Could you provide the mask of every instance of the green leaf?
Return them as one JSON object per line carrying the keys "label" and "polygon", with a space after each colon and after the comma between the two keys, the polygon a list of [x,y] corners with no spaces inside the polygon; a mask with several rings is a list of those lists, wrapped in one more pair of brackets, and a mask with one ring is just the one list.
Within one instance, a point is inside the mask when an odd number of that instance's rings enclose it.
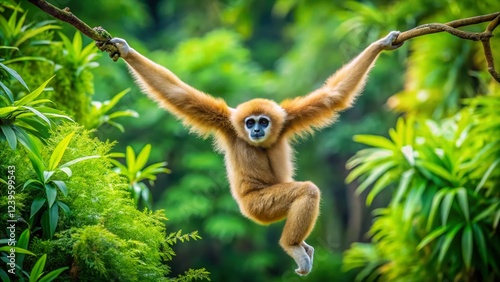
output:
{"label": "green leaf", "polygon": [[30,274],[29,282],[37,282],[38,280],[41,276],[43,272],[44,266],[45,268],[46,259],[47,255],[45,253],[43,256],[39,258],[33,267]]}
{"label": "green leaf", "polygon": [[395,166],[397,164],[393,161],[389,161],[373,169],[365,180],[360,184],[356,190],[356,192],[358,195],[362,193],[365,189],[381,176],[382,174],[387,173],[387,171]]}
{"label": "green leaf", "polygon": [[[75,159],[64,164],[59,167],[60,170],[63,170],[63,168],[66,168],[72,165],[86,160],[99,158],[102,156],[96,155],[92,156],[87,156]],[[70,176],[69,174],[68,176]]]}
{"label": "green leaf", "polygon": [[66,215],[69,215],[70,213],[70,208],[64,203],[60,201],[56,201],[57,205],[61,208]]}
{"label": "green leaf", "polygon": [[[434,219],[437,213],[437,211],[441,203],[442,198],[448,193],[449,189],[447,188],[442,188],[434,195],[431,206],[429,214],[429,216],[427,224],[427,230],[430,230],[434,221]],[[445,225],[444,223],[441,224]]]}
{"label": "green leaf", "polygon": [[68,194],[68,192],[66,184],[64,181],[56,180],[52,181],[52,183],[54,183],[60,190],[63,194],[65,196],[69,195]]}
{"label": "green leaf", "polygon": [[8,143],[12,150],[16,150],[17,144],[17,139],[14,130],[8,125],[0,125],[0,127],[7,140]]}
{"label": "green leaf", "polygon": [[472,256],[473,250],[473,238],[471,226],[467,223],[463,232],[462,237],[462,252],[464,263],[468,271],[471,267]]}
{"label": "green leaf", "polygon": [[140,170],[146,165],[147,161],[149,158],[151,150],[151,144],[147,144],[141,151],[138,155],[136,161],[135,160],[135,165],[133,169],[131,168],[132,171],[138,171]]}
{"label": "green leaf", "polygon": [[13,248],[14,248],[16,253],[22,254],[26,254],[35,256],[35,254],[25,249],[19,247],[11,246],[2,246],[4,247],[0,247],[0,252],[10,252],[10,249]]}
{"label": "green leaf", "polygon": [[126,151],[126,163],[129,170],[130,174],[135,174],[136,171],[134,170],[135,166],[135,153],[131,146],[127,146]]}
{"label": "green leaf", "polygon": [[440,226],[434,230],[422,239],[422,240],[417,246],[417,250],[420,250],[438,237],[440,236],[448,230],[449,230],[450,227],[448,226]]}
{"label": "green leaf", "polygon": [[30,219],[34,217],[42,207],[45,204],[46,200],[45,198],[37,198],[33,200],[31,207]]}
{"label": "green leaf", "polygon": [[416,165],[424,168],[436,175],[447,181],[452,184],[456,182],[453,175],[452,175],[444,168],[434,163],[420,160],[416,160]]}
{"label": "green leaf", "polygon": [[48,282],[52,281],[56,278],[64,271],[70,268],[68,267],[61,267],[63,268],[59,268],[50,272],[41,278],[38,282]]}
{"label": "green leaf", "polygon": [[495,168],[500,162],[500,159],[498,159],[492,163],[484,174],[480,182],[477,186],[475,190],[475,193],[478,193],[479,191],[484,185],[491,174]]}
{"label": "green leaf", "polygon": [[447,223],[447,221],[452,205],[455,194],[455,190],[449,190],[444,197],[441,207],[441,213],[442,225],[446,225]]}
{"label": "green leaf", "polygon": [[407,191],[412,178],[415,173],[415,169],[409,169],[402,174],[397,190],[396,194],[391,202],[395,203],[399,203],[406,192]]}
{"label": "green leaf", "polygon": [[393,175],[390,173],[386,173],[380,177],[374,185],[371,190],[367,196],[366,202],[369,207],[372,203],[376,195],[377,195],[386,187],[393,181]]}
{"label": "green leaf", "polygon": [[63,172],[69,177],[73,176],[72,175],[72,171],[69,167],[65,167],[63,164],[60,168],[59,166],[59,170]]}
{"label": "green leaf", "polygon": [[462,187],[458,188],[457,189],[457,198],[459,206],[460,206],[466,220],[469,221],[470,217],[469,216],[469,206],[467,197],[467,193],[466,188]]}
{"label": "green leaf", "polygon": [[50,158],[49,163],[48,169],[51,170],[56,170],[57,167],[64,154],[65,151],[71,139],[75,133],[76,132],[72,132],[66,136],[56,147],[53,152]]}
{"label": "green leaf", "polygon": [[47,85],[54,76],[53,76],[47,80],[40,86],[32,92],[14,103],[15,106],[23,106],[36,99],[43,91],[46,87]]}
{"label": "green leaf", "polygon": [[12,76],[17,80],[29,91],[29,89],[27,85],[19,74],[13,69],[6,66],[5,64],[1,63],[0,62],[0,67],[1,67]]}
{"label": "green leaf", "polygon": [[355,135],[353,138],[354,141],[360,143],[370,146],[374,147],[383,148],[391,150],[395,150],[397,149],[394,143],[393,143],[388,139],[384,137],[380,136],[370,135]]}
{"label": "green leaf", "polygon": [[50,208],[49,213],[49,218],[50,234],[50,238],[52,238],[55,232],[59,218],[59,207],[58,205],[54,205]]}
{"label": "green leaf", "polygon": [[32,107],[26,106],[22,106],[23,109],[26,109],[30,111],[47,123],[47,124],[50,128],[51,125],[51,123],[50,121],[46,116],[36,109]]}
{"label": "green leaf", "polygon": [[443,243],[441,245],[438,259],[438,263],[441,265],[448,250],[457,232],[462,228],[463,224],[457,224],[451,231],[447,233],[444,237]]}
{"label": "green leaf", "polygon": [[19,107],[15,107],[9,106],[7,107],[0,107],[0,116],[8,116],[6,115],[11,114],[14,113],[17,109],[18,111]]}
{"label": "green leaf", "polygon": [[475,241],[477,243],[479,251],[480,256],[482,260],[485,265],[488,263],[488,252],[485,239],[483,232],[481,228],[478,224],[473,224],[473,228]]}
{"label": "green leaf", "polygon": [[49,208],[51,208],[56,199],[57,193],[57,189],[50,184],[52,183],[47,183],[49,184],[45,184],[45,188],[47,200],[48,202]]}

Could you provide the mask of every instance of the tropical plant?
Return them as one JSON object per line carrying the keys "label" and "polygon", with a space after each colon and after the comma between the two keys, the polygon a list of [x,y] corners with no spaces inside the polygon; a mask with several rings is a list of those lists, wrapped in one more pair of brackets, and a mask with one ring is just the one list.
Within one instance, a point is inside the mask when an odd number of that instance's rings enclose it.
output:
{"label": "tropical plant", "polygon": [[[48,21],[41,21],[33,24],[33,23],[26,24],[26,20],[27,12],[24,12],[17,6],[7,20],[4,16],[0,17],[0,37],[4,46],[9,46],[9,49],[13,51],[18,49],[22,45],[28,42],[32,42],[35,37],[47,31],[51,30],[60,29],[61,27],[52,23],[56,22],[52,20]],[[51,41],[44,40],[35,42],[38,44],[47,44]],[[5,58],[11,58],[8,54]],[[21,12],[21,16],[17,15]]]}
{"label": "tropical plant", "polygon": [[79,162],[86,160],[101,157],[99,156],[89,156],[78,158],[63,164],[59,165],[62,158],[74,133],[73,131],[63,139],[55,148],[51,156],[47,167],[39,157],[32,153],[28,155],[38,178],[26,180],[22,188],[31,187],[45,192],[45,197],[39,197],[34,199],[31,206],[30,223],[33,224],[41,213],[41,224],[43,232],[45,238],[50,238],[54,235],[59,217],[59,207],[65,214],[69,214],[70,208],[63,202],[57,199],[58,188],[64,196],[68,196],[68,190],[65,182],[61,180],[56,180],[57,172],[64,172],[69,178],[73,175],[70,166]]}
{"label": "tropical plant", "polygon": [[[394,191],[389,207],[377,210],[375,221],[370,231],[374,245],[355,245],[346,254],[345,263],[346,269],[365,266],[358,279],[381,275],[390,281],[404,281],[411,278],[415,281],[440,280],[494,280],[500,278],[500,268],[495,259],[500,253],[499,236],[497,230],[500,219],[500,191],[497,184],[500,180],[500,131],[497,108],[500,103],[500,95],[496,95],[467,100],[469,106],[451,118],[438,122],[430,120],[417,121],[411,118],[399,120],[395,128],[389,131],[390,139],[378,136],[355,136],[356,141],[374,147],[359,151],[347,164],[352,170],[346,181],[350,182],[357,178],[362,179],[357,192],[361,192],[373,185],[367,197],[367,205],[371,204],[375,196],[388,187],[393,187]],[[379,259],[372,259],[376,253]],[[370,258],[364,254],[372,254]]]}
{"label": "tropical plant", "polygon": [[96,101],[92,101],[92,109],[90,113],[91,118],[88,119],[90,123],[85,126],[88,128],[98,128],[104,124],[108,124],[118,129],[122,132],[126,131],[125,130],[124,126],[117,122],[113,120],[120,117],[138,117],[139,115],[136,111],[129,109],[122,111],[116,111],[112,113],[108,114],[108,113],[131,89],[125,89],[114,96],[111,100],[107,100],[103,102]]}
{"label": "tropical plant", "polygon": [[[18,241],[16,242],[16,246],[6,246],[0,247],[1,259],[5,264],[9,266],[13,264],[11,268],[17,275],[18,281],[25,281],[23,274],[31,282],[48,282],[53,280],[59,276],[64,271],[68,269],[68,267],[59,268],[50,272],[43,276],[43,272],[47,258],[46,254],[42,255],[35,263],[30,273],[23,269],[24,255],[29,255],[36,256],[35,254],[27,249],[30,237],[30,232],[28,228],[21,233]],[[2,281],[9,282],[11,281],[10,276],[2,269],[0,269],[0,276]],[[9,262],[7,253],[12,252],[13,249],[16,256],[15,263]],[[3,243],[8,244],[9,239],[2,239],[0,242]]]}
{"label": "tropical plant", "polygon": [[[24,146],[36,155],[40,154],[37,147],[30,136],[34,136],[42,140],[49,136],[49,130],[52,123],[50,118],[64,118],[70,120],[72,119],[55,109],[45,105],[52,102],[47,99],[37,99],[51,79],[47,79],[43,84],[33,91],[25,96],[15,101],[11,92],[10,94],[7,87],[3,88],[6,95],[0,95],[0,127],[2,131],[1,139],[6,139],[11,149],[15,150],[18,142]],[[9,69],[9,72],[26,87],[26,85],[22,79],[14,70],[4,67],[4,69]]]}
{"label": "tropical plant", "polygon": [[140,182],[147,179],[152,187],[158,173],[170,173],[171,171],[165,167],[168,163],[164,162],[156,163],[145,167],[151,152],[151,145],[147,144],[139,153],[137,156],[131,146],[127,146],[126,154],[120,153],[114,153],[109,156],[119,158],[126,158],[126,165],[123,164],[116,160],[111,159],[111,162],[116,166],[115,171],[120,174],[124,175],[128,181],[128,188],[135,203],[138,207],[142,206],[152,210],[152,195],[149,189],[144,182]]}

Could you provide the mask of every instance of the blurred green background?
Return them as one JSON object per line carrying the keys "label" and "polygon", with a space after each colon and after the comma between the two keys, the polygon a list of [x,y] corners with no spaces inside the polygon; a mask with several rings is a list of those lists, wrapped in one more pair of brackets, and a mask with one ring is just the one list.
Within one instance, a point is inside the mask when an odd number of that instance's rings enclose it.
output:
{"label": "blurred green background", "polygon": [[[122,60],[114,64],[104,53],[97,60],[99,66],[92,67],[93,80],[89,92],[94,100],[105,101],[126,88],[132,89],[115,108],[120,110],[132,109],[139,114],[139,118],[123,117],[124,133],[109,125],[101,126],[95,134],[102,140],[118,140],[113,151],[122,152],[130,145],[137,153],[147,143],[152,145],[150,162],[167,162],[171,173],[158,175],[155,185],[150,187],[154,209],[165,209],[168,230],[198,231],[203,240],[175,246],[176,257],[169,263],[173,276],[189,268],[207,268],[213,281],[352,281],[359,271],[342,271],[342,254],[354,242],[368,242],[373,209],[387,206],[391,198],[391,191],[385,190],[376,197],[370,206],[365,204],[367,192],[356,193],[357,181],[345,184],[347,160],[365,146],[353,141],[353,136],[359,134],[388,135],[388,130],[395,126],[398,117],[409,115],[437,120],[451,117],[463,107],[462,99],[498,92],[498,86],[490,81],[480,43],[461,40],[443,32],[409,40],[398,50],[381,54],[370,76],[365,90],[352,108],[342,113],[338,121],[332,126],[296,143],[296,180],[312,180],[322,191],[321,214],[316,227],[307,242],[316,249],[313,271],[308,277],[299,277],[294,273],[295,263],[277,246],[283,222],[263,228],[242,217],[230,194],[222,157],[213,151],[211,142],[192,135],[171,115],[146,98],[135,85]],[[114,36],[126,39],[131,46],[154,61],[170,69],[184,81],[198,89],[224,99],[233,107],[252,98],[263,97],[278,101],[308,93],[321,85],[327,77],[374,41],[392,30],[406,30],[425,23],[442,22],[500,11],[500,3],[496,0],[435,1],[427,0],[404,1],[260,0],[205,0],[97,1],[55,0],[50,2],[59,7],[69,7],[73,13],[91,26],[102,26]],[[50,20],[49,16],[24,1],[22,7],[29,10],[28,19],[35,21]],[[63,33],[72,38],[75,31],[73,27],[63,23]],[[468,26],[464,30],[481,32],[487,24]],[[87,38],[83,38],[84,46],[92,41]],[[49,78],[37,74],[42,82]],[[497,236],[496,226],[491,236]],[[500,46],[496,38],[492,44]]]}

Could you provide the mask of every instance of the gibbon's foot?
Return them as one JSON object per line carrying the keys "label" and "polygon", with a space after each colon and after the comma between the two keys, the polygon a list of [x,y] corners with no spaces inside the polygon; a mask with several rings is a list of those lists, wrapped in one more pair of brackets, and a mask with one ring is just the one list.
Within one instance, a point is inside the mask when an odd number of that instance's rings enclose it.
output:
{"label": "gibbon's foot", "polygon": [[387,36],[379,40],[378,42],[384,50],[393,50],[398,48],[402,46],[404,42],[400,43],[401,44],[394,45],[393,43],[401,33],[400,31],[391,31]]}
{"label": "gibbon's foot", "polygon": [[310,257],[305,248],[300,244],[301,245],[297,245],[288,247],[288,250],[290,254],[294,259],[298,266],[298,268],[294,270],[298,275],[303,276],[308,275],[312,268],[312,262]]}
{"label": "gibbon's foot", "polygon": [[304,240],[301,244],[301,246],[305,249],[306,253],[309,257],[311,261],[311,265],[313,262],[314,252],[314,248],[306,243]]}

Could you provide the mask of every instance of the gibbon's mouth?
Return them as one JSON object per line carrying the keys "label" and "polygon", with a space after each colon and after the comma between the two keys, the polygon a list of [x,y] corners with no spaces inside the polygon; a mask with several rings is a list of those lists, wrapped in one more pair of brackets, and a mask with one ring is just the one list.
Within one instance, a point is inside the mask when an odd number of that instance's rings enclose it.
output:
{"label": "gibbon's mouth", "polygon": [[263,141],[265,138],[264,139],[265,135],[266,134],[251,134],[250,137],[252,141]]}

